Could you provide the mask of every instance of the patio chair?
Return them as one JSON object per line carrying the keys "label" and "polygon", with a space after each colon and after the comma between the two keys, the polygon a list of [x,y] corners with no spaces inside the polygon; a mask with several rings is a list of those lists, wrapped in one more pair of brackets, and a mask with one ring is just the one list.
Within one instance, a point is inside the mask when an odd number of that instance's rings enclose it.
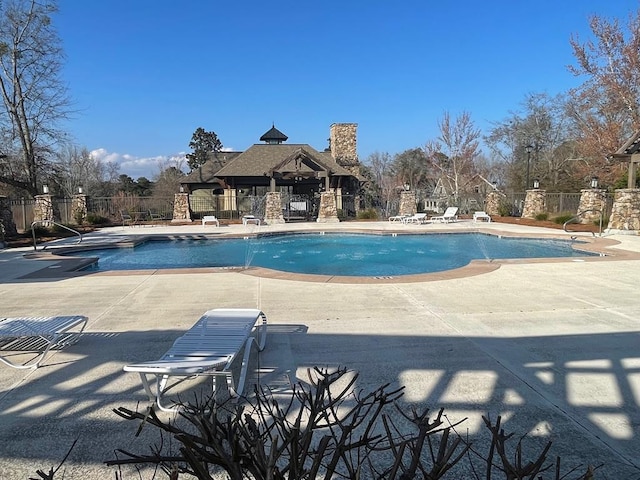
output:
{"label": "patio chair", "polygon": [[121,209],[120,213],[123,227],[127,225],[131,226],[135,224],[135,219],[126,211]]}
{"label": "patio chair", "polygon": [[[238,397],[242,395],[247,378],[250,357],[253,346],[262,351],[266,343],[266,315],[258,309],[246,309],[228,308],[208,310],[185,334],[178,338],[167,352],[158,361],[149,361],[125,366],[123,371],[139,373],[145,391],[150,401],[155,403],[161,411],[177,411],[180,406],[165,406],[163,396],[171,388],[188,379],[201,376],[212,376],[212,386],[215,393],[217,377],[226,378],[230,394]],[[155,389],[150,385],[149,376],[155,379]],[[176,380],[169,385],[169,379]],[[236,362],[241,362],[238,368]]]}
{"label": "patio chair", "polygon": [[434,216],[429,219],[429,222],[439,222],[446,223],[453,222],[457,221],[457,217],[458,207],[448,207],[442,215],[438,216]]}
{"label": "patio chair", "polygon": [[202,217],[202,226],[205,226],[207,222],[208,223],[215,223],[216,226],[219,227],[219,221],[216,216],[212,215],[206,215]]}
{"label": "patio chair", "polygon": [[150,209],[149,208],[148,215],[149,219],[153,222],[164,221],[165,219],[163,214],[155,212]]}
{"label": "patio chair", "polygon": [[[0,319],[0,361],[11,367],[19,369],[35,369],[39,367],[48,352],[53,348],[59,348],[76,342],[85,327],[88,320],[86,316],[75,315],[70,316],[27,317],[9,318]],[[23,353],[36,355],[21,363],[10,361],[6,352],[11,352],[12,356],[18,355]],[[79,331],[71,332],[71,330],[79,326]]]}
{"label": "patio chair", "polygon": [[475,211],[473,215],[473,221],[476,222],[479,220],[485,220],[490,223],[491,221],[491,216],[489,215],[484,211]]}
{"label": "patio chair", "polygon": [[416,214],[409,216],[406,217],[402,219],[402,223],[407,224],[411,223],[420,224],[426,223],[427,219],[427,213],[416,213]]}

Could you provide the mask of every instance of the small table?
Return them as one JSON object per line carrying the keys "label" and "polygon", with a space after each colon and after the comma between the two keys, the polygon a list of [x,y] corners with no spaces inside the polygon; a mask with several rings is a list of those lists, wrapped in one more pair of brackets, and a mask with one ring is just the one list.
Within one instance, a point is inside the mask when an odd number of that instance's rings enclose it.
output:
{"label": "small table", "polygon": [[258,218],[252,215],[244,215],[242,218],[243,225],[246,225],[252,223],[259,226],[261,225],[261,220]]}

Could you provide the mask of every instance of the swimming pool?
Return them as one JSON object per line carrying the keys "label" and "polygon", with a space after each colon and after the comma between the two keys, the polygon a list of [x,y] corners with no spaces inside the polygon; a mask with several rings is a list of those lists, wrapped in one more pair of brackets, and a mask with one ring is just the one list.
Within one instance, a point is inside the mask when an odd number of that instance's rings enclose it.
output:
{"label": "swimming pool", "polygon": [[148,241],[133,248],[121,248],[75,252],[74,256],[100,257],[98,263],[87,269],[94,271],[163,269],[209,267],[261,267],[293,273],[342,276],[398,276],[446,271],[465,266],[473,259],[510,259],[519,258],[582,257],[594,254],[573,249],[571,241],[538,239],[509,238],[476,233],[405,235],[344,234],[307,233],[272,235],[255,237],[197,240]]}

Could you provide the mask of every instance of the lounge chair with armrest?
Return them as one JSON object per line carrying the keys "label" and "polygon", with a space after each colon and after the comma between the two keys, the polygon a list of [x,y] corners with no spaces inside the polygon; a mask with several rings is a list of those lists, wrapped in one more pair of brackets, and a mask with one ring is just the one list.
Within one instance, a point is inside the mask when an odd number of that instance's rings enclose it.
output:
{"label": "lounge chair with armrest", "polygon": [[[223,308],[208,311],[183,335],[176,340],[168,351],[158,360],[126,365],[123,371],[139,373],[145,391],[150,400],[156,404],[161,411],[178,411],[178,406],[169,407],[164,405],[163,396],[169,389],[190,378],[201,376],[211,376],[214,392],[216,387],[216,377],[226,378],[230,393],[238,397],[242,395],[247,378],[250,357],[253,346],[262,351],[266,342],[266,315],[258,309]],[[155,388],[152,387],[149,377],[155,377]],[[241,362],[238,374],[236,362]],[[177,380],[169,385],[172,378]]]}
{"label": "lounge chair with armrest", "polygon": [[[79,315],[68,316],[22,317],[0,319],[0,361],[11,367],[19,369],[33,369],[38,368],[51,348],[59,348],[76,342],[86,326],[88,317]],[[20,363],[8,359],[9,356],[17,356],[23,354],[28,354],[30,358]],[[80,331],[71,332],[76,326]]]}
{"label": "lounge chair with armrest", "polygon": [[429,219],[429,222],[439,222],[446,223],[458,221],[457,220],[458,207],[448,207],[442,215],[438,216],[434,216]]}

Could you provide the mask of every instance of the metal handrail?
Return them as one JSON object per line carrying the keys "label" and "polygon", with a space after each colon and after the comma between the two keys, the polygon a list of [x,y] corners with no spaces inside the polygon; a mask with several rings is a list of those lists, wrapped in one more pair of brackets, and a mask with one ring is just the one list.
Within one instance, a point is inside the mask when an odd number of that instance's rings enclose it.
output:
{"label": "metal handrail", "polygon": [[[602,236],[603,211],[598,209],[589,209],[577,213],[575,216],[563,223],[563,230],[568,233],[573,233],[566,229],[568,224],[572,223],[576,220],[579,220],[582,214],[590,212],[595,212],[600,214],[599,223],[599,236]],[[593,236],[595,236],[595,232],[591,232]]]}
{"label": "metal handrail", "polygon": [[[35,226],[38,224],[52,224],[65,229],[69,231],[78,235],[79,237],[78,242],[77,240],[76,245],[82,243],[82,234],[79,232],[65,225],[56,222],[51,220],[40,220],[32,222],[31,227],[32,234],[33,240],[33,244],[34,250],[37,250],[37,244],[35,230]],[[43,246],[43,251],[47,246]]]}

